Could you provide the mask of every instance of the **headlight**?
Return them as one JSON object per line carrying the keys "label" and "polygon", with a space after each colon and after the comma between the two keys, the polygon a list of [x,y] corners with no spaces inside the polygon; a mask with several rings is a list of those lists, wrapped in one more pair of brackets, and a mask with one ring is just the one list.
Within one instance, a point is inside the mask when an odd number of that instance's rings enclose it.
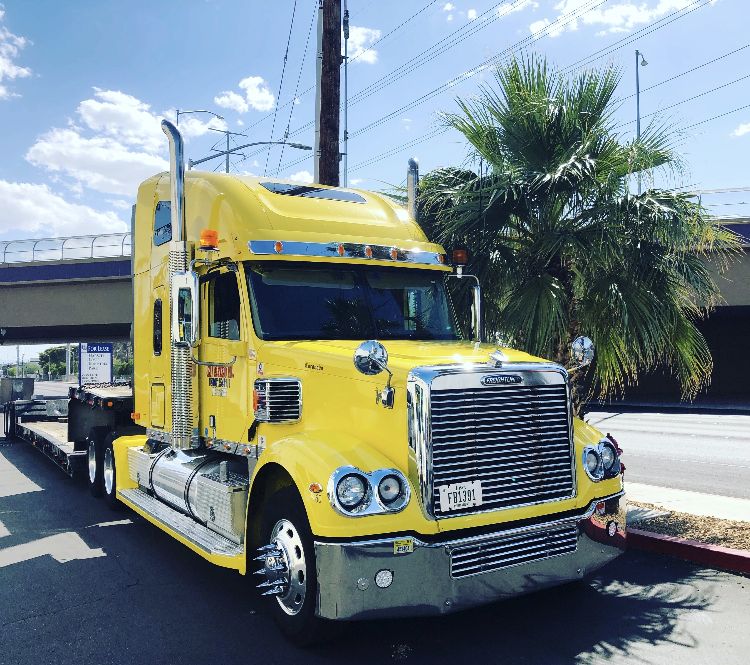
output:
{"label": "headlight", "polygon": [[383,477],[378,486],[378,492],[381,500],[386,504],[390,504],[398,498],[402,491],[401,481],[394,475],[388,475]]}
{"label": "headlight", "polygon": [[328,498],[334,510],[347,517],[364,517],[370,515],[400,512],[408,505],[411,493],[409,482],[400,470],[392,468],[385,468],[367,472],[353,466],[343,466],[334,470],[329,479],[327,489]]}
{"label": "headlight", "polygon": [[592,447],[588,447],[584,449],[583,458],[584,467],[588,476],[595,481],[601,480],[603,476],[602,459],[597,449]]}
{"label": "headlight", "polygon": [[336,489],[336,494],[339,501],[342,506],[348,509],[352,509],[359,505],[364,499],[367,493],[367,488],[366,481],[358,475],[351,474],[343,477],[338,483]]}
{"label": "headlight", "polygon": [[603,441],[600,445],[600,449],[602,462],[605,471],[610,472],[613,468],[617,460],[617,453],[613,445],[607,441]]}

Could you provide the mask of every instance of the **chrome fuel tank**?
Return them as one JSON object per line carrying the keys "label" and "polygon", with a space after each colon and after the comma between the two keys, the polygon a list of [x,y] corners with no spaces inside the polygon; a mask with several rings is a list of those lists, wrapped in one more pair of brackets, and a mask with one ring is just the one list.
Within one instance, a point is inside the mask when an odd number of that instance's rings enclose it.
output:
{"label": "chrome fuel tank", "polygon": [[149,454],[141,449],[130,448],[129,453],[129,465],[132,479],[160,500],[233,541],[239,543],[243,541],[249,479],[248,467],[243,460],[227,458],[216,453],[206,451],[165,449],[158,454]]}

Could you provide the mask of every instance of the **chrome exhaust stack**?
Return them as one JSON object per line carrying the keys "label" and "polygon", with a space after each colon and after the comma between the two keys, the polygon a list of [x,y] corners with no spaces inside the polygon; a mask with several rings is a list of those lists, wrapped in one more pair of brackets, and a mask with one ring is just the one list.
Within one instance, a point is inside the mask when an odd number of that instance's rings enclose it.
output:
{"label": "chrome exhaust stack", "polygon": [[413,220],[418,222],[417,199],[419,180],[419,170],[418,163],[414,158],[410,158],[408,162],[407,181],[407,203],[408,211]]}
{"label": "chrome exhaust stack", "polygon": [[[188,272],[190,257],[186,240],[185,207],[184,145],[182,137],[175,125],[166,119],[161,122],[162,129],[169,139],[170,153],[171,226],[172,236],[169,248],[169,263],[168,272],[169,282],[170,322],[175,314],[170,310],[174,309],[172,287],[173,275]],[[178,451],[200,446],[199,433],[195,427],[192,405],[193,398],[192,363],[191,349],[183,345],[177,345],[173,331],[170,335],[171,380],[171,407],[172,415],[171,446]]]}

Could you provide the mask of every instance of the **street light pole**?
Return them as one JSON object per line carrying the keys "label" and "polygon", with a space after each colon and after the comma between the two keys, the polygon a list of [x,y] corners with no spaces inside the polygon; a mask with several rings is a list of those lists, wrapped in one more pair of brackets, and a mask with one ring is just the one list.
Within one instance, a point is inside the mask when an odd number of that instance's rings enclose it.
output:
{"label": "street light pole", "polygon": [[[640,114],[640,95],[639,72],[639,66],[645,66],[648,64],[642,52],[636,49],[635,53],[636,61],[635,74],[636,72],[636,87],[637,135],[637,141],[639,144],[641,135]],[[640,195],[642,191],[641,172],[639,167],[638,174],[638,194]]]}
{"label": "street light pole", "polygon": [[188,159],[188,168],[191,168],[197,165],[226,154],[227,166],[227,173],[229,172],[228,165],[229,155],[236,153],[243,149],[254,146],[263,145],[285,145],[294,148],[304,150],[312,150],[312,147],[303,144],[286,142],[287,141],[259,141],[237,146],[231,149],[227,146],[227,150],[218,152],[215,154],[196,160]]}
{"label": "street light pole", "polygon": [[224,120],[224,117],[212,111],[203,109],[182,111],[176,108],[176,126],[179,126],[179,119],[180,115],[199,113],[207,113],[212,115],[221,120]]}

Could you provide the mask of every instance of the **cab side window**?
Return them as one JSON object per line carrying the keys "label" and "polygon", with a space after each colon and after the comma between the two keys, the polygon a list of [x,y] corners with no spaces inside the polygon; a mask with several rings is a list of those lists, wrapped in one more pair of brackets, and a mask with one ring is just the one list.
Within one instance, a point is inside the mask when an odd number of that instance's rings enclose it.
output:
{"label": "cab side window", "polygon": [[237,278],[233,272],[227,272],[210,277],[208,287],[208,337],[232,340],[240,340],[239,324],[240,320],[240,299]]}
{"label": "cab side window", "polygon": [[171,205],[170,201],[159,201],[156,205],[154,216],[154,245],[159,246],[171,241],[172,237],[171,222]]}

